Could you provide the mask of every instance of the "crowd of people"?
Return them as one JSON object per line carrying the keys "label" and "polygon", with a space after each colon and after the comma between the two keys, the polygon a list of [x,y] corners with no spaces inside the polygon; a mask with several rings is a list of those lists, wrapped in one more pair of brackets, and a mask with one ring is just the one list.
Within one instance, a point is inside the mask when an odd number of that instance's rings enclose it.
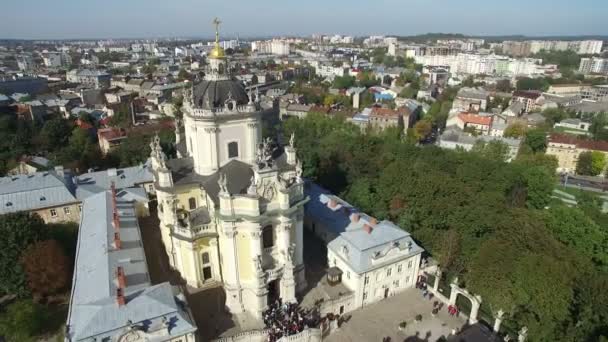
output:
{"label": "crowd of people", "polygon": [[274,342],[285,336],[289,336],[297,334],[309,327],[316,327],[319,323],[319,317],[318,312],[311,310],[304,310],[298,307],[298,305],[294,303],[283,303],[279,298],[275,302],[270,305],[263,315],[264,324],[269,331],[269,342]]}

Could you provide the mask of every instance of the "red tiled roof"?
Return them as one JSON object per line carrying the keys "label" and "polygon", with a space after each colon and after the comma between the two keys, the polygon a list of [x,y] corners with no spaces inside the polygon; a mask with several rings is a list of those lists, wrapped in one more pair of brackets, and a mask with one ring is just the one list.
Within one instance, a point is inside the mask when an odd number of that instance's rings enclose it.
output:
{"label": "red tiled roof", "polygon": [[459,119],[466,123],[468,123],[480,125],[485,125],[489,126],[491,124],[492,118],[493,117],[487,116],[482,116],[474,114],[465,113],[461,113],[459,114],[458,115]]}
{"label": "red tiled roof", "polygon": [[118,139],[126,137],[127,135],[125,131],[121,129],[113,128],[106,128],[102,129],[98,129],[98,135],[99,139],[110,140]]}
{"label": "red tiled roof", "polygon": [[532,91],[516,91],[513,93],[513,97],[521,97],[530,99],[535,100],[542,95],[540,92]]}
{"label": "red tiled roof", "polygon": [[570,135],[562,134],[551,134],[549,138],[549,143],[567,144],[574,145],[578,148],[599,151],[608,152],[608,141],[600,141],[580,139],[576,137]]}

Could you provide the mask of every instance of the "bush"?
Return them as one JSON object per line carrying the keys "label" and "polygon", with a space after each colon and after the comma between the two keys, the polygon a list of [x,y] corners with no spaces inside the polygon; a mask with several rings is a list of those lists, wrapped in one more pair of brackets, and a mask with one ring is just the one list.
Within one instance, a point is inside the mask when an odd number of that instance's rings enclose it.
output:
{"label": "bush", "polygon": [[49,318],[47,313],[43,306],[37,304],[30,300],[24,300],[15,302],[7,306],[6,311],[0,314],[0,336],[4,336],[9,341],[18,341],[22,342],[33,341],[35,336],[40,335],[43,331],[45,321]]}

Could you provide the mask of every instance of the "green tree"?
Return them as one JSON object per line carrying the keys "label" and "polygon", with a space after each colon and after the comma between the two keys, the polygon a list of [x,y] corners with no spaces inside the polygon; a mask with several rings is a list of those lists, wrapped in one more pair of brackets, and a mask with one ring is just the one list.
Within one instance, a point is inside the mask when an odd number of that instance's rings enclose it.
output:
{"label": "green tree", "polygon": [[593,156],[591,151],[587,151],[580,153],[577,161],[576,168],[576,173],[580,175],[585,175],[590,176],[594,175],[593,164]]}
{"label": "green tree", "polygon": [[526,132],[527,128],[525,124],[519,123],[515,123],[508,125],[504,132],[504,136],[506,137],[513,138],[520,138],[524,136]]}
{"label": "green tree", "polygon": [[608,140],[608,113],[597,113],[593,118],[589,131],[592,135],[595,140]]}
{"label": "green tree", "polygon": [[527,145],[534,153],[541,152],[545,152],[547,145],[547,141],[546,134],[544,131],[537,129],[531,129],[526,132],[524,140],[525,145]]}
{"label": "green tree", "polygon": [[22,296],[27,295],[26,279],[21,265],[17,262],[20,258],[23,251],[30,245],[44,238],[47,233],[47,228],[41,218],[36,215],[30,215],[29,213],[19,212],[21,213],[7,214],[0,217],[0,244],[0,275],[0,292],[10,294],[16,294]]}
{"label": "green tree", "polygon": [[606,165],[606,158],[605,154],[599,151],[592,151],[591,154],[591,169],[592,175],[596,176],[601,174],[604,172]]}
{"label": "green tree", "polygon": [[71,123],[67,120],[60,118],[56,118],[45,122],[40,133],[41,142],[44,149],[51,151],[59,149],[63,147],[67,144],[69,138],[73,127]]}
{"label": "green tree", "polygon": [[550,86],[548,82],[543,78],[532,78],[524,77],[517,80],[516,86],[517,90],[531,90],[546,91],[549,87]]}
{"label": "green tree", "polygon": [[528,190],[527,199],[527,205],[531,208],[541,209],[545,207],[550,203],[551,195],[555,185],[555,178],[554,173],[549,171],[542,167],[533,167],[524,171],[524,176]]}
{"label": "green tree", "polygon": [[180,68],[177,78],[178,78],[178,81],[183,81],[188,80],[192,77],[191,76],[184,68]]}
{"label": "green tree", "polygon": [[481,155],[486,158],[498,161],[504,162],[508,159],[509,155],[509,146],[498,140],[494,140],[487,142],[482,140],[478,140],[474,145],[471,152],[477,153]]}
{"label": "green tree", "polygon": [[339,76],[334,78],[333,85],[334,88],[341,89],[347,89],[352,87],[355,85],[356,79],[354,76],[350,76],[346,75],[341,77]]}
{"label": "green tree", "polygon": [[10,304],[6,307],[6,311],[0,315],[0,336],[4,336],[9,341],[24,341],[22,342],[35,341],[36,336],[42,333],[46,321],[50,318],[42,306],[30,300],[22,300]]}
{"label": "green tree", "polygon": [[431,133],[432,129],[432,123],[429,121],[424,119],[419,121],[414,125],[414,130],[415,136],[418,141],[420,141],[424,139]]}

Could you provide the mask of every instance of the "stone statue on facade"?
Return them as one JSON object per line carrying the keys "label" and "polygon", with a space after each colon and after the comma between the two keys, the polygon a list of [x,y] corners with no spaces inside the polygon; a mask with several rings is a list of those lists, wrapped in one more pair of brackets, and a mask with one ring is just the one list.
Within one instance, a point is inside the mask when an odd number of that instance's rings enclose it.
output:
{"label": "stone statue on facade", "polygon": [[272,155],[274,150],[271,138],[267,138],[258,146],[258,150],[256,154],[256,164],[259,169],[272,168],[273,164],[273,159]]}
{"label": "stone statue on facade", "polygon": [[295,133],[292,133],[290,137],[289,144],[291,148],[295,148]]}
{"label": "stone statue on facade", "polygon": [[255,174],[251,176],[250,183],[250,184],[247,190],[247,194],[249,195],[256,196],[257,194],[257,182]]}
{"label": "stone statue on facade", "polygon": [[220,173],[218,181],[218,184],[220,188],[220,193],[224,194],[228,194],[227,182],[227,178],[225,173],[221,172],[223,173]]}
{"label": "stone statue on facade", "polygon": [[301,161],[298,159],[296,163],[295,172],[296,177],[296,181],[300,182],[302,180],[302,176],[303,172],[302,165]]}
{"label": "stone statue on facade", "polygon": [[257,272],[261,272],[263,271],[262,266],[262,259],[261,255],[257,255],[253,260],[255,269]]}

